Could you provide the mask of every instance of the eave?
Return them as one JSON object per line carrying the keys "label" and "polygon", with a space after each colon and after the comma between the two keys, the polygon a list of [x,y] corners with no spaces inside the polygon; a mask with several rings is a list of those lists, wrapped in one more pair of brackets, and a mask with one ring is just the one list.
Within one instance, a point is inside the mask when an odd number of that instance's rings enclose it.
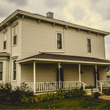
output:
{"label": "eave", "polygon": [[0,30],[1,30],[6,27],[8,23],[11,23],[19,17],[23,17],[33,19],[37,21],[41,20],[39,21],[43,22],[41,21],[51,23],[54,25],[60,25],[64,27],[64,28],[67,27],[65,28],[69,27],[67,28],[73,28],[79,30],[87,31],[89,33],[93,33],[100,34],[105,36],[110,34],[110,32],[103,31],[101,30],[95,29],[88,27],[83,26],[71,23],[60,20],[48,18],[44,16],[36,14],[35,14],[28,12],[20,10],[17,10],[14,12],[3,21],[0,23]]}

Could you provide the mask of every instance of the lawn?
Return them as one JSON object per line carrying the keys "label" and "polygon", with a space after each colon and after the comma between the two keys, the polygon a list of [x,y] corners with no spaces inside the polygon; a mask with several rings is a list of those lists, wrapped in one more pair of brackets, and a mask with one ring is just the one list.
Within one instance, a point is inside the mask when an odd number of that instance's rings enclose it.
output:
{"label": "lawn", "polygon": [[30,109],[28,108],[33,109],[110,109],[110,101],[108,100],[97,99],[93,99],[89,97],[83,97],[81,98],[64,99],[59,99],[51,101],[41,102],[34,104],[28,104],[12,103],[0,102],[0,109]]}

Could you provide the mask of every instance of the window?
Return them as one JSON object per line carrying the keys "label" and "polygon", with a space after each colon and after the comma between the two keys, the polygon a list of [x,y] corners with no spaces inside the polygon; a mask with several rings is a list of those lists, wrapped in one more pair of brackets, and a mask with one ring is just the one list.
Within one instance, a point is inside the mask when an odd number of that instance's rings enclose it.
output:
{"label": "window", "polygon": [[57,49],[62,49],[62,34],[61,33],[57,33]]}
{"label": "window", "polygon": [[91,39],[87,39],[87,50],[90,54],[91,52]]}
{"label": "window", "polygon": [[3,62],[0,62],[0,80],[2,80],[3,74]]}
{"label": "window", "polygon": [[17,44],[17,27],[15,27],[17,26],[13,27],[13,45]]}
{"label": "window", "polygon": [[13,80],[16,80],[16,60],[14,60],[13,63]]}
{"label": "window", "polygon": [[6,49],[6,33],[4,33],[4,40],[3,45],[3,49]]}

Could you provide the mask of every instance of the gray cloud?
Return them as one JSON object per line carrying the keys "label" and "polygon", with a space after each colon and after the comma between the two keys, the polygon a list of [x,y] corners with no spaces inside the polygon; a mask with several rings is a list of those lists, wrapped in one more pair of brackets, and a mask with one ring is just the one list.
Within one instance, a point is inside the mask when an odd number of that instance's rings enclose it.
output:
{"label": "gray cloud", "polygon": [[75,6],[71,11],[71,13],[73,16],[76,22],[77,21],[82,20],[86,14],[85,10],[82,8],[78,6]]}
{"label": "gray cloud", "polygon": [[100,14],[103,19],[106,20],[110,20],[110,12],[109,14],[110,10],[110,0],[89,0],[91,1],[91,5],[90,9]]}
{"label": "gray cloud", "polygon": [[44,0],[44,4],[48,7],[51,8],[60,8],[60,9],[64,7],[68,4],[68,0]]}
{"label": "gray cloud", "polygon": [[10,2],[15,4],[18,5],[23,6],[28,4],[28,0],[5,0],[10,3]]}

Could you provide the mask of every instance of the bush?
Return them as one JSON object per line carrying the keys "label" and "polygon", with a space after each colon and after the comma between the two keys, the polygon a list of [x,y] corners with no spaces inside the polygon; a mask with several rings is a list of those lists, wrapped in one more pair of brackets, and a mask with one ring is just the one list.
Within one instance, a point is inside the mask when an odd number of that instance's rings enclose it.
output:
{"label": "bush", "polygon": [[109,95],[110,95],[110,87],[106,88],[103,88],[103,93]]}
{"label": "bush", "polygon": [[5,83],[7,84],[1,84],[0,87],[0,101],[10,102],[15,103],[13,102],[28,103],[36,103],[46,101],[58,99],[70,98],[81,97],[86,95],[86,93],[87,92],[83,91],[83,88],[79,89],[67,90],[59,90],[55,93],[50,93],[39,95],[34,96],[34,94],[32,90],[26,85],[28,84],[22,83],[20,87],[18,86],[12,90],[12,87],[10,83]]}
{"label": "bush", "polygon": [[8,83],[2,84],[4,83],[0,84],[0,101],[10,101],[10,94],[12,91],[12,87],[10,83]]}
{"label": "bush", "polygon": [[20,88],[18,85],[16,88],[15,87],[13,91],[12,88],[12,87],[10,83],[5,83],[7,84],[0,84],[0,101],[10,102],[14,102],[12,103],[17,102],[27,102],[25,103],[29,102],[29,98],[34,96],[33,93],[33,91],[26,85],[28,84],[22,83],[21,84]]}
{"label": "bush", "polygon": [[101,95],[100,94],[99,92],[95,92],[94,95],[94,99],[99,99],[97,98]]}

